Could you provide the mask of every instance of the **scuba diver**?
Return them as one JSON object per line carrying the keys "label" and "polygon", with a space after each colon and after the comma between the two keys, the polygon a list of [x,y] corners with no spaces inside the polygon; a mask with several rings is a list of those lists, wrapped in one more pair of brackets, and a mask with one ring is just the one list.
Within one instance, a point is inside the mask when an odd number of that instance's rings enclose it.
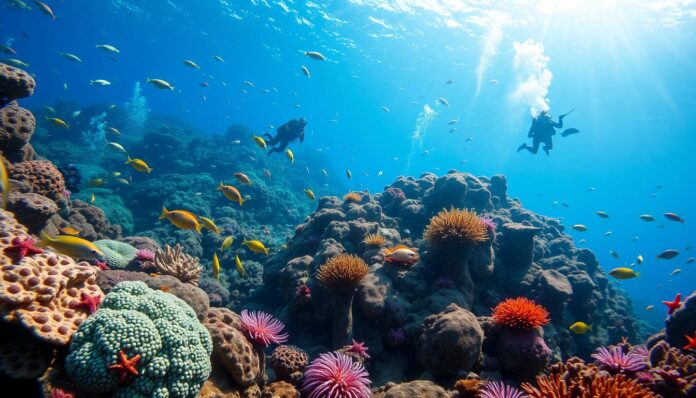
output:
{"label": "scuba diver", "polygon": [[[528,135],[528,137],[533,138],[533,144],[530,146],[524,143],[518,147],[517,152],[519,152],[525,149],[534,154],[538,152],[540,144],[544,144],[543,149],[548,156],[549,154],[549,150],[553,148],[552,136],[556,134],[556,128],[563,128],[563,118],[575,110],[573,108],[571,111],[559,116],[559,122],[554,122],[551,115],[547,109],[543,111],[533,119]],[[562,135],[566,137],[566,131]],[[576,129],[571,129],[576,131]]]}
{"label": "scuba diver", "polygon": [[268,156],[274,152],[282,153],[289,143],[299,138],[300,143],[302,143],[304,139],[304,129],[307,123],[308,122],[301,117],[299,120],[293,119],[280,126],[277,130],[277,134],[273,137],[267,133],[262,134],[268,139],[267,144],[272,147],[268,152]]}

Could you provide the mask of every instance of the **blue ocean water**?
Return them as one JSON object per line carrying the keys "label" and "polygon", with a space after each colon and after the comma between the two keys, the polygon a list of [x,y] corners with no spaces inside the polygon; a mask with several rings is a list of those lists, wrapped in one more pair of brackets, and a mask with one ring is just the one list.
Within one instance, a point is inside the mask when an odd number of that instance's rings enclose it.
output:
{"label": "blue ocean water", "polygon": [[[291,146],[298,158],[315,151],[325,154],[329,172],[342,177],[348,168],[354,177],[339,189],[367,189],[376,193],[400,175],[441,174],[454,167],[479,175],[506,174],[511,193],[535,212],[561,218],[566,225],[586,224],[588,232],[569,232],[595,252],[606,270],[634,262],[639,253],[646,258],[639,278],[618,282],[632,297],[639,315],[659,326],[664,318],[661,300],[672,299],[677,292],[688,294],[693,290],[696,264],[685,264],[694,255],[694,192],[694,107],[696,103],[695,5],[688,2],[654,1],[380,1],[362,0],[340,1],[105,1],[47,1],[57,17],[54,21],[31,2],[32,10],[14,9],[10,0],[0,12],[0,39],[18,53],[5,57],[22,59],[39,82],[35,95],[22,103],[33,110],[64,100],[81,105],[126,103],[138,81],[152,113],[176,115],[208,134],[222,133],[232,123],[248,126],[255,133],[270,131],[293,117],[308,119],[306,142]],[[581,133],[563,138],[556,134],[551,155],[516,153],[517,146],[526,141],[532,113],[549,106],[553,116],[575,109],[564,121]],[[173,84],[175,91],[159,90],[145,83],[147,78],[161,78]],[[680,255],[669,261],[655,259],[665,249],[679,249]],[[117,56],[94,48],[98,44],[110,44],[121,50]],[[682,225],[663,218],[664,212],[675,212],[686,220]],[[304,51],[319,51],[327,57],[323,62],[305,57]],[[78,55],[84,61],[77,64],[61,56],[60,52]],[[89,85],[94,79],[106,79],[113,84],[104,87]],[[648,224],[637,216],[651,213],[657,220]],[[184,66],[183,60],[195,61],[201,69]],[[607,211],[609,219],[598,218],[594,211]],[[652,313],[642,310],[647,305],[657,306]],[[312,78],[301,72],[304,64]]]}

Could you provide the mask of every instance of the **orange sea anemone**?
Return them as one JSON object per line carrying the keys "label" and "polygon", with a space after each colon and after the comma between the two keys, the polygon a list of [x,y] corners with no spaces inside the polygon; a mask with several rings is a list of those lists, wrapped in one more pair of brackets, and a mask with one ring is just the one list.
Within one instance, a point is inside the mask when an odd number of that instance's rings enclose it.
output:
{"label": "orange sea anemone", "polygon": [[487,228],[484,222],[473,212],[467,210],[455,209],[451,209],[441,211],[431,219],[424,232],[424,238],[432,245],[474,245],[489,239]]}
{"label": "orange sea anemone", "polygon": [[531,329],[549,324],[549,313],[544,307],[525,297],[504,300],[494,308],[492,317],[495,323],[506,327],[518,329]]}
{"label": "orange sea anemone", "polygon": [[322,286],[331,291],[341,293],[354,291],[359,283],[368,274],[368,265],[358,256],[347,254],[339,254],[330,258],[321,266],[317,272],[316,277]]}
{"label": "orange sea anemone", "polygon": [[357,192],[349,192],[343,197],[344,203],[348,203],[353,202],[358,203],[363,200],[363,195]]}
{"label": "orange sea anemone", "polygon": [[366,245],[374,247],[383,247],[386,243],[386,238],[378,234],[370,234],[365,237],[363,241]]}

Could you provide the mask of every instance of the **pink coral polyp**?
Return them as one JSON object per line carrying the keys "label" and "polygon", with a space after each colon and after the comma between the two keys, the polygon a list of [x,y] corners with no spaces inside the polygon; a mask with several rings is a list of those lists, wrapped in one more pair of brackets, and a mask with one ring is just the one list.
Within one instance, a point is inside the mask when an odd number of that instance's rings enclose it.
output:
{"label": "pink coral polyp", "polygon": [[303,391],[308,398],[367,398],[372,396],[369,386],[371,382],[368,374],[364,367],[359,363],[355,362],[348,356],[335,352],[322,354],[309,365],[305,374],[305,378],[303,386]]}
{"label": "pink coral polyp", "polygon": [[272,344],[280,344],[286,342],[288,338],[288,334],[282,333],[284,324],[269,314],[261,311],[252,311],[242,310],[240,314],[242,328],[247,332],[250,339],[257,343],[267,347]]}

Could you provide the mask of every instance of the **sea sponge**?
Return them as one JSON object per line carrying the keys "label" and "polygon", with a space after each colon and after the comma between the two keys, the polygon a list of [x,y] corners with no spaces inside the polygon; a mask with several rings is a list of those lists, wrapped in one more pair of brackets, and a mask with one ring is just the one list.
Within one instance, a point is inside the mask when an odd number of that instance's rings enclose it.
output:
{"label": "sea sponge", "polygon": [[26,72],[18,68],[2,63],[0,63],[0,107],[2,107],[14,100],[26,97],[32,95],[35,87],[35,82],[32,76]]}
{"label": "sea sponge", "polygon": [[309,357],[305,351],[297,347],[290,345],[280,345],[272,353],[270,359],[270,366],[274,371],[278,380],[283,380],[298,385],[301,383],[306,368],[309,361]]}
{"label": "sea sponge", "polygon": [[317,272],[316,277],[323,287],[334,292],[350,292],[354,291],[359,283],[367,274],[369,270],[368,265],[361,258],[354,255],[346,254],[339,254],[327,260],[325,264],[321,266]]}
{"label": "sea sponge", "polygon": [[51,162],[43,160],[33,160],[13,164],[9,170],[10,178],[20,181],[26,182],[29,186],[32,192],[40,194],[49,198],[55,201],[59,200],[65,190],[65,184],[63,176],[60,172]]}
{"label": "sea sponge", "polygon": [[488,231],[485,223],[473,212],[465,210],[450,208],[452,209],[442,211],[432,217],[424,232],[424,237],[432,246],[447,246],[451,245],[460,246],[469,246],[484,242],[489,239]]}
{"label": "sea sponge", "polygon": [[495,323],[509,328],[522,329],[533,329],[540,326],[543,326],[549,323],[549,316],[548,312],[544,307],[525,297],[510,299],[505,300],[497,305],[493,310],[492,317]]}
{"label": "sea sponge", "polygon": [[32,113],[26,109],[19,107],[16,102],[12,102],[3,108],[0,108],[0,151],[7,155],[17,151],[29,141],[34,132],[36,122]]}
{"label": "sea sponge", "polygon": [[[121,282],[106,296],[100,309],[83,323],[73,337],[65,364],[67,373],[80,390],[120,397],[158,396],[163,397],[195,397],[211,372],[210,356],[212,349],[212,341],[206,328],[199,323],[193,310],[183,301],[169,294],[151,289],[141,282]],[[122,373],[114,370],[113,366],[121,362],[121,353],[128,359],[140,358],[136,362],[137,375],[131,373],[123,383]]]}
{"label": "sea sponge", "polygon": [[377,234],[369,234],[364,238],[363,243],[364,243],[369,246],[376,247],[381,247],[385,246],[387,242],[385,237],[381,235]]}
{"label": "sea sponge", "polygon": [[292,384],[282,381],[278,381],[265,386],[263,392],[262,390],[261,398],[300,398],[300,392]]}
{"label": "sea sponge", "polygon": [[97,269],[84,262],[77,263],[71,258],[45,250],[41,253],[25,256],[20,259],[14,259],[6,255],[6,249],[11,248],[13,239],[25,240],[30,239],[25,227],[17,223],[9,212],[0,209],[0,313],[6,321],[18,321],[41,339],[52,344],[63,345],[68,343],[72,335],[88,314],[81,305],[83,294],[93,297],[102,296],[102,292],[95,282]]}
{"label": "sea sponge", "polygon": [[344,203],[351,203],[351,202],[355,203],[359,203],[363,199],[363,195],[357,192],[348,192],[343,198]]}
{"label": "sea sponge", "polygon": [[106,239],[105,239],[92,242],[104,253],[101,259],[107,261],[109,268],[121,269],[126,268],[130,262],[136,258],[137,249],[127,243]]}
{"label": "sea sponge", "polygon": [[199,264],[198,258],[193,257],[183,252],[183,248],[179,243],[173,248],[166,244],[165,249],[158,249],[155,254],[154,268],[156,272],[173,276],[186,283],[197,285],[202,272],[202,268]]}
{"label": "sea sponge", "polygon": [[241,328],[240,316],[226,308],[210,308],[202,320],[203,324],[210,332],[213,344],[213,355],[224,367],[229,375],[238,384],[244,386],[252,385],[263,373],[263,357],[246,337]]}

